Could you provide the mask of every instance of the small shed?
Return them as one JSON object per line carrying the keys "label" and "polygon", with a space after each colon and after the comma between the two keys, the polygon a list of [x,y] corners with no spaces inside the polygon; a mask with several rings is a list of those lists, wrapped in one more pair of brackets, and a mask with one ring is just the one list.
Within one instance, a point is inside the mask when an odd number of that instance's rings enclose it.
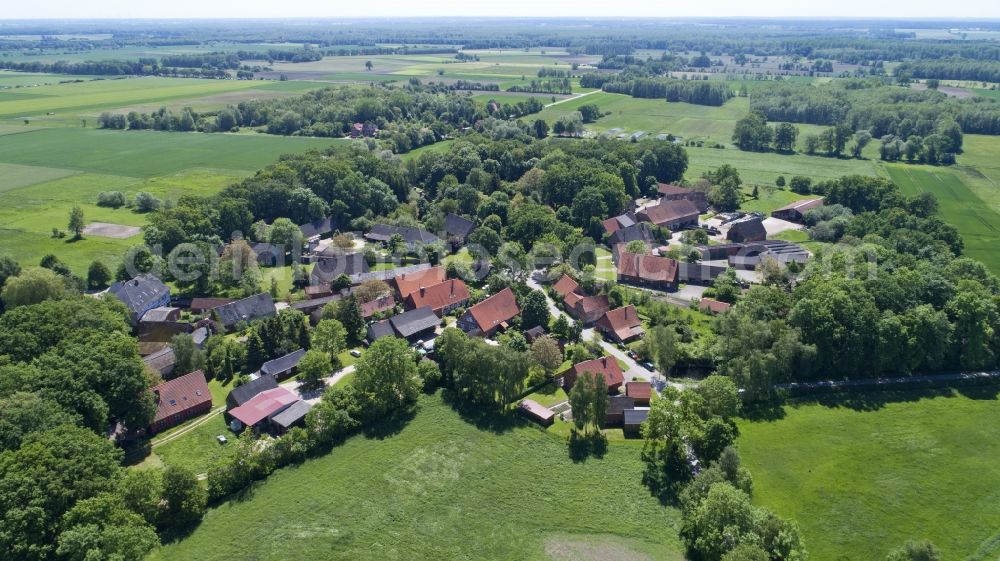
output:
{"label": "small shed", "polygon": [[530,399],[524,399],[518,406],[519,410],[529,418],[546,427],[553,424],[555,415],[553,411]]}

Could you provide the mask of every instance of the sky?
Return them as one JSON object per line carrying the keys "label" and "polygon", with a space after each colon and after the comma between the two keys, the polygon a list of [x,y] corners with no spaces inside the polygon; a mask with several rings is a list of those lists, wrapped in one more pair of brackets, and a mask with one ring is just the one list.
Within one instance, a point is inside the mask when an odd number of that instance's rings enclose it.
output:
{"label": "sky", "polygon": [[764,17],[941,18],[1000,18],[1000,0],[839,0],[824,3],[807,0],[441,0],[118,0],[6,0],[0,14],[0,19],[41,18],[254,18],[305,17],[328,18],[445,16],[528,17]]}

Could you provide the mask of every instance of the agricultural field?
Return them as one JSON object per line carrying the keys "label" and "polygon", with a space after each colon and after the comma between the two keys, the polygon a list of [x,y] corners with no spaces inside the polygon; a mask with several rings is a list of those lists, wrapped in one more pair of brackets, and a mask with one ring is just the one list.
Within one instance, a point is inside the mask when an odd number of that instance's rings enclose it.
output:
{"label": "agricultural field", "polygon": [[703,173],[727,164],[737,167],[744,185],[761,184],[773,184],[779,175],[784,175],[786,180],[797,175],[809,177],[816,181],[838,178],[845,175],[884,175],[879,161],[866,159],[831,158],[820,156],[811,156],[799,153],[787,155],[770,152],[766,153],[747,152],[732,148],[721,149],[702,147],[687,147],[689,165],[686,175],[688,179],[699,178]]}
{"label": "agricultural field", "polygon": [[387,560],[426,559],[513,559],[563,561],[586,559],[683,560],[677,536],[679,514],[660,505],[641,484],[640,446],[627,442],[612,442],[605,456],[575,463],[569,459],[565,440],[516,418],[484,429],[465,421],[435,395],[420,400],[418,413],[400,432],[381,438],[355,437],[323,456],[280,471],[242,495],[211,509],[192,534],[153,553],[151,560],[224,560],[255,552],[254,559],[265,560],[310,558],[322,551],[325,559]]}
{"label": "agricultural field", "polygon": [[5,203],[0,210],[0,254],[9,255],[23,264],[35,264],[46,254],[55,254],[78,274],[84,274],[91,261],[100,260],[111,266],[116,265],[127,248],[142,241],[138,236],[122,239],[87,235],[83,240],[71,241],[52,237],[52,228],[65,229],[70,210],[75,206],[82,207],[87,222],[102,222],[131,226],[143,226],[147,218],[127,208],[113,209],[98,207],[96,201],[98,192],[118,190],[131,197],[142,190],[164,200],[176,200],[183,195],[215,193],[282,155],[327,147],[336,141],[326,139],[140,131],[110,131],[76,128],[44,128],[17,134],[0,134],[0,187]]}
{"label": "agricultural field", "polygon": [[994,429],[1000,421],[1000,405],[996,387],[938,396],[912,392],[859,395],[829,402],[786,406],[778,412],[779,420],[741,421],[739,446],[742,457],[754,476],[755,501],[799,522],[811,558],[829,560],[883,559],[888,551],[909,539],[929,539],[942,550],[942,559],[996,560],[1000,518],[999,481],[995,463],[1000,451]]}

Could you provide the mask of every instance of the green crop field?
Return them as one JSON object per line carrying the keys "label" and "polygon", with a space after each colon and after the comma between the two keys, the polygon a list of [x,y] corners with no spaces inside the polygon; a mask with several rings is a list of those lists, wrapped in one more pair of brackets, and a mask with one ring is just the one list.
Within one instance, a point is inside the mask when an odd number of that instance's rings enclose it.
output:
{"label": "green crop field", "polygon": [[724,149],[687,147],[689,166],[686,176],[690,179],[699,177],[705,172],[715,169],[724,164],[735,166],[739,172],[744,185],[757,184],[773,184],[779,175],[784,175],[787,180],[796,175],[806,176],[818,181],[854,174],[865,175],[882,175],[880,162],[868,160],[811,156],[799,153],[788,155],[783,154],[746,152],[733,148]]}
{"label": "green crop field", "polygon": [[207,561],[251,557],[259,561],[311,558],[365,560],[490,560],[507,559],[567,561],[581,559],[678,560],[683,558],[677,536],[679,517],[675,510],[660,505],[641,484],[640,446],[630,442],[612,442],[605,457],[575,463],[569,459],[565,440],[524,422],[491,432],[464,421],[437,396],[423,397],[416,417],[398,433],[378,440],[357,436],[322,457],[305,461],[301,466],[282,469],[240,497],[212,508],[192,534],[153,553],[152,560]]}
{"label": "green crop field", "polygon": [[995,459],[1000,456],[1000,443],[994,435],[1000,419],[1000,405],[993,389],[975,397],[924,397],[910,392],[897,397],[899,402],[883,403],[886,394],[848,397],[843,403],[858,405],[854,408],[813,404],[784,408],[782,420],[766,422],[741,421],[739,447],[744,461],[754,476],[755,501],[774,509],[779,515],[797,520],[812,559],[829,561],[885,558],[887,551],[910,539],[929,539],[942,550],[942,559],[996,560],[1000,525],[1000,474]]}
{"label": "green crop field", "polygon": [[947,169],[903,164],[891,164],[886,166],[893,180],[905,194],[912,195],[927,192],[934,194],[939,202],[941,218],[957,228],[965,243],[965,254],[984,263],[995,272],[1000,272],[1000,257],[995,250],[1000,239],[1000,214],[977,196],[962,180],[957,174]]}

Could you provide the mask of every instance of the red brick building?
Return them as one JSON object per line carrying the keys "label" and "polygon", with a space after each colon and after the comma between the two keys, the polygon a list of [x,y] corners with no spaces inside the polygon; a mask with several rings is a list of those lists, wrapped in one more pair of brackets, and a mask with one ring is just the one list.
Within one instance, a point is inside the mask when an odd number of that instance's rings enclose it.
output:
{"label": "red brick building", "polygon": [[212,398],[204,373],[200,370],[184,375],[151,388],[158,408],[149,429],[150,434],[154,434],[172,427],[186,420],[210,412],[212,405]]}

